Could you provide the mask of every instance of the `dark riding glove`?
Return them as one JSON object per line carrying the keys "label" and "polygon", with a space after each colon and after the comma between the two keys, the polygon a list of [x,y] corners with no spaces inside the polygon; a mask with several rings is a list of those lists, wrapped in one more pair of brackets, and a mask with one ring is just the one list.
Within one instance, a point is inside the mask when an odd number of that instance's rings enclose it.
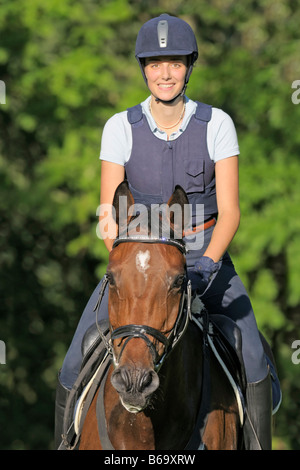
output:
{"label": "dark riding glove", "polygon": [[202,256],[200,259],[195,262],[194,269],[188,271],[188,276],[192,283],[192,290],[201,296],[204,293],[210,284],[211,281],[214,274],[217,273],[220,268],[221,263],[219,262],[215,263],[212,259],[206,256]]}

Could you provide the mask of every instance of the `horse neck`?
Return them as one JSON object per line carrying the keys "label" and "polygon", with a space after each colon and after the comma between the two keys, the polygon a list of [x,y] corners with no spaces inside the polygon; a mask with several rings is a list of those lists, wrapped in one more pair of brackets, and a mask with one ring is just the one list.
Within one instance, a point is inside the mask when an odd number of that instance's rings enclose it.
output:
{"label": "horse neck", "polygon": [[[194,423],[200,403],[201,378],[202,364],[202,354],[201,337],[195,329],[194,325],[190,324],[185,333],[170,355],[167,358],[159,373],[160,380],[160,384],[158,396],[150,413],[154,428],[159,430],[158,439],[165,440],[159,444],[162,446],[173,445],[176,439],[181,439],[176,448],[183,448],[192,432],[194,427]],[[164,441],[168,438],[169,442]],[[168,447],[158,447],[161,448],[170,448]],[[168,402],[168,406],[164,405]],[[173,435],[169,434],[173,431]]]}
{"label": "horse neck", "polygon": [[180,387],[186,387],[190,394],[189,384],[194,383],[201,380],[202,360],[202,348],[201,337],[198,331],[193,324],[190,323],[186,331],[166,360],[162,371],[161,384],[166,394],[170,388],[171,393],[175,393],[170,384],[173,382],[177,384],[176,389],[180,394]]}

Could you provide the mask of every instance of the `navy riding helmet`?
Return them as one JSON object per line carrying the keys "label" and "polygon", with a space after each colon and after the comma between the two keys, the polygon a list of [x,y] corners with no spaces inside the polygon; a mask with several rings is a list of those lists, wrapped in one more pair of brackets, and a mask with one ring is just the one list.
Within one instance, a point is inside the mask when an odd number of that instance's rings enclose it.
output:
{"label": "navy riding helmet", "polygon": [[143,25],[138,34],[136,42],[135,56],[140,66],[144,80],[147,85],[147,81],[144,70],[144,59],[148,57],[167,56],[189,56],[188,69],[185,80],[185,85],[180,94],[170,101],[174,101],[178,96],[182,96],[185,92],[186,87],[193,69],[193,65],[198,56],[198,49],[196,39],[193,31],[189,24],[179,18],[171,16],[167,14],[163,14],[158,17],[151,19]]}

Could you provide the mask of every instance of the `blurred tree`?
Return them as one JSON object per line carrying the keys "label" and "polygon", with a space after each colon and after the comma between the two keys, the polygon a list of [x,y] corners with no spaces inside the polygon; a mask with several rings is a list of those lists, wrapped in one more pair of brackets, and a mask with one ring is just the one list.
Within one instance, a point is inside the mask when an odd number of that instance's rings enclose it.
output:
{"label": "blurred tree", "polygon": [[300,185],[299,156],[300,136],[298,130],[300,107],[292,103],[292,82],[300,78],[299,51],[300,0],[270,0],[239,2],[232,0],[184,0],[93,0],[79,1],[1,0],[0,5],[0,78],[6,84],[6,104],[0,104],[0,236],[1,296],[0,339],[6,342],[7,365],[0,365],[0,449],[44,449],[52,446],[54,396],[56,376],[85,304],[106,267],[107,257],[103,242],[96,237],[96,212],[99,201],[100,164],[98,160],[102,126],[111,115],[137,103],[148,95],[134,56],[135,36],[143,22],[163,12],[180,16],[190,23],[197,35],[200,55],[188,88],[190,98],[210,103],[227,111],[235,121],[241,149],[240,165],[242,222],[231,249],[237,268],[249,290],[259,324],[271,343],[276,356],[283,388],[283,405],[278,415],[274,442],[277,448],[299,448],[299,366],[291,361],[293,340],[300,339],[299,309],[300,301],[299,280],[300,244],[299,189]]}

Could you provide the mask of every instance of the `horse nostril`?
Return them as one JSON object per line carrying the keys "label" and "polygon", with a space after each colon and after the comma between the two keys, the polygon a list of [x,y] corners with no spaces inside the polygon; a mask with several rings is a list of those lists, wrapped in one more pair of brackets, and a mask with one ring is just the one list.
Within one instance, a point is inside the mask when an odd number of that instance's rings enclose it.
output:
{"label": "horse nostril", "polygon": [[126,369],[127,368],[122,367],[117,369],[113,372],[113,373],[111,377],[111,382],[115,389],[120,393],[129,391],[132,385],[131,384],[130,376]]}
{"label": "horse nostril", "polygon": [[152,370],[144,370],[128,369],[124,366],[119,368],[114,371],[111,378],[111,382],[115,389],[120,393],[138,393],[147,396],[152,393],[158,388],[159,382],[158,375]]}
{"label": "horse nostril", "polygon": [[145,394],[146,395],[148,395],[152,393],[158,388],[159,382],[158,375],[152,370],[148,371],[145,371],[141,376],[138,385],[138,391]]}
{"label": "horse nostril", "polygon": [[140,387],[139,387],[142,392],[145,388],[146,388],[150,386],[152,381],[152,376],[151,372],[147,372],[149,373],[145,373],[141,378],[140,383]]}
{"label": "horse nostril", "polygon": [[149,372],[145,372],[141,374],[140,379],[138,383],[137,387],[140,392],[142,392],[146,389],[150,387],[152,383],[152,374],[150,370]]}

